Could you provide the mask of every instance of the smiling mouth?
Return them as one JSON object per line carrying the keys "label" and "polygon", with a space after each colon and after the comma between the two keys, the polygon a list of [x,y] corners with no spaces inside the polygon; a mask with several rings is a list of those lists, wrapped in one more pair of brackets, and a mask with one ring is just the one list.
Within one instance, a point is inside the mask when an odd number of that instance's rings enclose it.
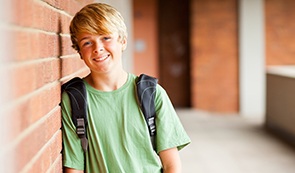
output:
{"label": "smiling mouth", "polygon": [[92,59],[97,62],[101,62],[107,59],[110,55],[109,54],[101,57],[96,58]]}

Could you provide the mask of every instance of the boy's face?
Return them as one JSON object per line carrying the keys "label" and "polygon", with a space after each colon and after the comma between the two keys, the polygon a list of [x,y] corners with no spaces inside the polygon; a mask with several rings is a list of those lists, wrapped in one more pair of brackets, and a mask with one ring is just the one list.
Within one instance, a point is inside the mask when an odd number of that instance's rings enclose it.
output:
{"label": "boy's face", "polygon": [[116,33],[105,35],[95,35],[86,33],[82,33],[78,35],[77,34],[78,45],[80,49],[79,53],[81,57],[92,72],[99,73],[107,73],[113,70],[116,70],[117,67],[121,68],[122,64],[122,51],[126,48],[127,42],[126,38],[125,38],[121,41],[120,42],[118,33]]}

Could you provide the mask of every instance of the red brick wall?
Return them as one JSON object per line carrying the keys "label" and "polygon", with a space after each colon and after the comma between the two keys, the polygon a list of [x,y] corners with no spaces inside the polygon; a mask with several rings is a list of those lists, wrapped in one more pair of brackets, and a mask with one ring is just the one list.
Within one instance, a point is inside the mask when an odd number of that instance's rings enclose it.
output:
{"label": "red brick wall", "polygon": [[238,19],[237,0],[191,0],[191,46],[192,92],[192,107],[209,111],[228,112],[238,112],[238,28]]}
{"label": "red brick wall", "polygon": [[[85,0],[81,1],[73,0],[11,0],[11,17],[4,25],[6,33],[10,35],[11,40],[6,43],[10,45],[9,58],[5,58],[5,70],[1,69],[1,75],[8,75],[10,83],[9,84],[11,92],[10,99],[5,101],[1,106],[1,114],[6,115],[1,120],[2,129],[6,130],[8,133],[1,137],[0,159],[1,165],[0,172],[62,172],[62,160],[61,151],[62,147],[61,138],[61,116],[59,104],[60,100],[60,89],[61,83],[74,76],[82,76],[87,75],[88,71],[76,52],[71,47],[68,26],[73,15],[83,6],[87,3],[93,2],[90,0]],[[12,167],[2,165],[9,165],[9,163],[13,163]]]}
{"label": "red brick wall", "polygon": [[266,65],[295,65],[295,33],[294,35],[295,27],[295,13],[294,9],[295,5],[295,0],[265,0],[265,24],[266,24],[265,28],[266,34]]}

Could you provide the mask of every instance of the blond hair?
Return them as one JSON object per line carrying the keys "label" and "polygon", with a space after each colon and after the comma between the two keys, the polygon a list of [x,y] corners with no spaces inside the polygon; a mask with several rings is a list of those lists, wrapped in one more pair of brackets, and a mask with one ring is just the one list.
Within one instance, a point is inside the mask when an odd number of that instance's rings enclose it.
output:
{"label": "blond hair", "polygon": [[107,4],[101,3],[94,3],[88,5],[84,7],[78,12],[75,15],[70,24],[70,32],[72,44],[72,46],[75,50],[79,51],[79,48],[77,38],[77,34],[82,33],[87,33],[95,35],[100,35],[111,34],[117,32],[119,36],[119,41],[121,41],[125,38],[127,38],[127,29],[123,18],[119,12],[113,7]]}

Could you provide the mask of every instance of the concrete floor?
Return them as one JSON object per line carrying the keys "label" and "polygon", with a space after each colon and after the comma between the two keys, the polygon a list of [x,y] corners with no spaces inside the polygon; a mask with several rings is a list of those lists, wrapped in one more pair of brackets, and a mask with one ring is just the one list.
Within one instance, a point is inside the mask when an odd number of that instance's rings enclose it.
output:
{"label": "concrete floor", "polygon": [[215,115],[200,111],[192,110],[177,110],[184,127],[191,138],[192,143],[182,150],[180,152],[183,168],[183,173],[295,173],[295,149],[281,140],[267,132],[263,128],[263,120],[255,119],[251,119],[235,115]]}

